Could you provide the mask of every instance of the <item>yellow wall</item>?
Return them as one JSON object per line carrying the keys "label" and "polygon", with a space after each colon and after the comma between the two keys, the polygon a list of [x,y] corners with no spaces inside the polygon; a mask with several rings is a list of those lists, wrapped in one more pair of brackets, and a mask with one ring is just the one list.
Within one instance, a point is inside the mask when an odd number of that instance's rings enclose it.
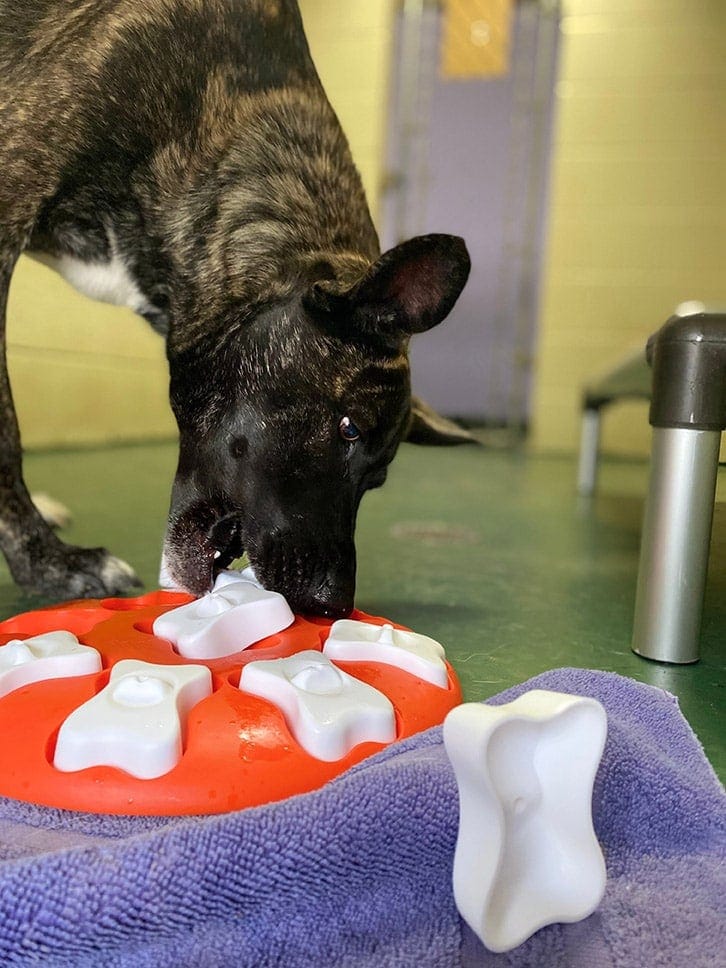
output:
{"label": "yellow wall", "polygon": [[[50,269],[23,257],[12,280],[8,322],[10,372],[25,448],[166,437],[176,434],[167,399],[168,377],[162,340],[140,319],[128,311],[89,300],[77,293]],[[314,59],[326,89],[346,131],[371,202],[375,202],[381,178],[393,0],[302,0],[301,7]]]}
{"label": "yellow wall", "polygon": [[395,0],[300,0],[300,6],[311,51],[324,87],[347,135],[355,161],[360,171],[374,218],[382,179],[385,127],[388,107],[389,73]]}
{"label": "yellow wall", "polygon": [[[683,299],[726,303],[726,4],[721,0],[565,0],[556,116],[552,190],[533,413],[533,444],[539,449],[568,450],[578,446],[580,392],[584,383],[613,366],[648,337]],[[605,418],[603,446],[612,453],[646,453],[649,439],[646,404],[632,403],[615,406]]]}
{"label": "yellow wall", "polygon": [[94,443],[100,441],[168,438],[176,432],[168,401],[168,379],[163,340],[153,332],[146,322],[127,310],[93,301],[76,292],[49,268],[23,256],[13,276],[8,313],[8,358],[14,397],[25,448]]}

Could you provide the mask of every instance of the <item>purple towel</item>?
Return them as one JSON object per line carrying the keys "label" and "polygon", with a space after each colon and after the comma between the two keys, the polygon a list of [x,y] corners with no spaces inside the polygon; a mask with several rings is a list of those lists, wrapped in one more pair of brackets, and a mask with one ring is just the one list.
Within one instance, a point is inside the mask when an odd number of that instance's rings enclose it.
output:
{"label": "purple towel", "polygon": [[656,968],[662,966],[713,967],[726,950],[724,931],[724,792],[671,695],[610,673],[565,668],[543,674],[490,700],[501,704],[534,687],[596,697],[607,709],[610,733],[594,791],[595,826],[606,856],[609,883],[600,909],[583,923],[548,926],[510,954],[489,954],[458,917],[450,887],[458,808],[456,788],[437,728],[385,749],[317,792],[239,813],[203,818],[117,818],[70,813],[0,799],[0,961],[1,965],[100,966],[296,968],[495,965],[571,968]]}

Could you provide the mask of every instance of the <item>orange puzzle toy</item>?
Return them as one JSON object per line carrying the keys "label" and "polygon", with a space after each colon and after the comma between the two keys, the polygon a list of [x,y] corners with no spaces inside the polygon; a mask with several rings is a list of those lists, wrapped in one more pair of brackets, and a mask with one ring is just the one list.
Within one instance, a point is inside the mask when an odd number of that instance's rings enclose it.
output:
{"label": "orange puzzle toy", "polygon": [[74,601],[18,615],[0,625],[0,795],[39,804],[87,812],[135,815],[188,815],[221,813],[275,801],[315,789],[391,742],[439,724],[462,699],[459,684],[438,642],[358,611],[342,622],[292,615],[282,597],[264,590],[244,573],[225,573],[201,600],[180,592],[157,591],[136,598]]}

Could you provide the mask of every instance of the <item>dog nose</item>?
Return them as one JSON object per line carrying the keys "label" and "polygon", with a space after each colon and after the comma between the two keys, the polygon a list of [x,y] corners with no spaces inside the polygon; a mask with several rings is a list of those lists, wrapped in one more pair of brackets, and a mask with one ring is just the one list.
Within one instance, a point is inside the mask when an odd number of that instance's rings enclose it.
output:
{"label": "dog nose", "polygon": [[268,535],[265,542],[251,549],[250,558],[258,578],[265,588],[281,593],[295,613],[312,615],[332,619],[346,618],[354,608],[356,561],[355,550],[352,542],[330,542],[324,545],[304,541],[285,535],[276,534],[274,538]]}
{"label": "dog nose", "polygon": [[292,605],[294,611],[335,620],[347,617],[354,608],[354,583],[350,581],[332,581],[328,575],[327,581],[308,589],[296,589],[297,594],[293,595],[296,604]]}
{"label": "dog nose", "polygon": [[303,592],[303,597],[308,599],[307,610],[316,615],[335,620],[347,617],[353,609],[354,605],[355,581],[355,572],[354,567],[349,567],[349,561],[345,568],[335,567],[328,569],[323,580]]}
{"label": "dog nose", "polygon": [[353,607],[352,603],[338,604],[312,599],[308,607],[303,610],[311,614],[335,620],[345,618],[351,614]]}

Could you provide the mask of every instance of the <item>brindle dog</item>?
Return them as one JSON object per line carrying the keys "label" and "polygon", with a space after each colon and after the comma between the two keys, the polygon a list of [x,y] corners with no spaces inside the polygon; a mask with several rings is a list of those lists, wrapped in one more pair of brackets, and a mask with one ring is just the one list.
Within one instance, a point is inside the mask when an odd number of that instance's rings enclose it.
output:
{"label": "brindle dog", "polygon": [[284,0],[0,0],[0,308],[3,349],[0,373],[0,544],[18,584],[49,596],[89,596],[125,593],[137,580],[129,567],[103,550],[63,545],[35,510],[22,479],[20,439],[4,360],[5,303],[13,267],[23,250],[41,254],[80,288],[101,299],[129,304],[166,338],[172,405],[180,430],[180,452],[164,549],[164,565],[172,582],[194,593],[206,592],[217,571],[245,549],[262,583],[285,594],[293,608],[338,617],[352,608],[355,577],[354,526],[363,492],[381,484],[400,441],[458,442],[467,436],[410,397],[408,337],[437,325],[450,311],[470,272],[463,241],[443,234],[414,238],[381,256],[357,171],[312,63],[297,5]]}

